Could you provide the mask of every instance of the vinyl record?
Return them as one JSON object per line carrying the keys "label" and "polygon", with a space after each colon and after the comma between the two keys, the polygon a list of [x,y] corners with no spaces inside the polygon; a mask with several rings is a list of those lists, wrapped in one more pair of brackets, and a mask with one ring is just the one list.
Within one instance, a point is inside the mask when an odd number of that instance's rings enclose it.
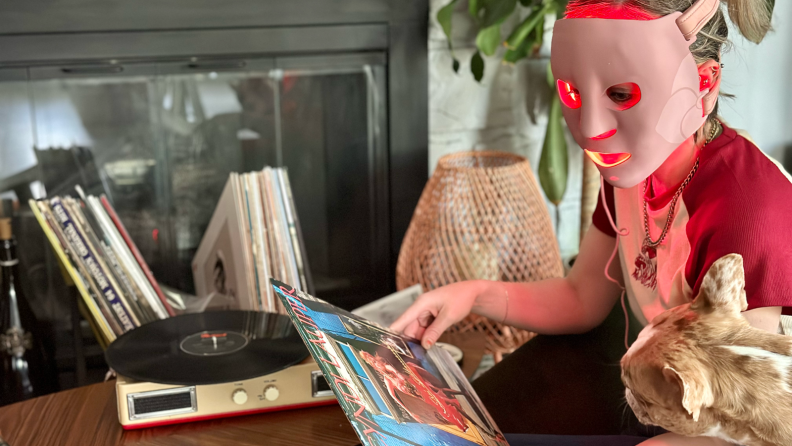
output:
{"label": "vinyl record", "polygon": [[245,380],[273,373],[303,361],[308,355],[308,351],[288,316],[269,313],[241,311],[218,311],[183,315],[149,323],[126,333],[115,340],[105,352],[106,361],[118,374],[140,381],[179,385],[193,385],[212,384]]}

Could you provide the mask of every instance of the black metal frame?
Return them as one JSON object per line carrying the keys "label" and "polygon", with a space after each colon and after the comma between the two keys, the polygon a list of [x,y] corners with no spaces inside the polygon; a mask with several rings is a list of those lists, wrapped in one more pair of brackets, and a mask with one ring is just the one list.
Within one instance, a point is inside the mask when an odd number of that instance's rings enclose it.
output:
{"label": "black metal frame", "polygon": [[0,3],[0,80],[47,77],[46,69],[32,67],[57,65],[64,76],[79,76],[114,71],[133,61],[151,60],[181,62],[188,65],[223,64],[230,60],[252,56],[321,55],[344,53],[386,52],[388,68],[388,124],[389,152],[387,160],[377,160],[374,171],[388,184],[389,196],[378,194],[378,218],[372,224],[389,224],[390,234],[378,243],[389,246],[390,257],[377,266],[388,272],[389,288],[394,287],[393,272],[402,240],[428,175],[428,75],[427,46],[428,0],[139,0],[132,2],[109,2],[105,0],[54,0],[54,1]]}

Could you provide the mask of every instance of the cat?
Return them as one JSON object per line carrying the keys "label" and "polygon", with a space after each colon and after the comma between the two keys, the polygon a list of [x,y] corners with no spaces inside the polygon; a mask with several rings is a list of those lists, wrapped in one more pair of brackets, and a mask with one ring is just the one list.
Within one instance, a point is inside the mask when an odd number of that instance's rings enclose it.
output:
{"label": "cat", "polygon": [[622,380],[626,388],[626,400],[640,421],[684,436],[709,436],[748,446],[771,446],[792,445],[792,337],[771,333],[753,327],[739,314],[747,309],[742,256],[732,253],[716,261],[708,271],[693,302],[667,310],[656,317],[646,326],[621,360]]}

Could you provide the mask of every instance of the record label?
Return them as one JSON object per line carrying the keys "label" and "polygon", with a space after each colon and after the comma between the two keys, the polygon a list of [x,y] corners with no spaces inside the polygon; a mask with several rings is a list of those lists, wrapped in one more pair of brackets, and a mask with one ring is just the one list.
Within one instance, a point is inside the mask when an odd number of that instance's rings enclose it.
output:
{"label": "record label", "polygon": [[185,338],[180,345],[181,350],[189,354],[200,356],[206,356],[230,354],[240,350],[248,344],[248,337],[240,333],[229,331],[205,331],[194,334]]}

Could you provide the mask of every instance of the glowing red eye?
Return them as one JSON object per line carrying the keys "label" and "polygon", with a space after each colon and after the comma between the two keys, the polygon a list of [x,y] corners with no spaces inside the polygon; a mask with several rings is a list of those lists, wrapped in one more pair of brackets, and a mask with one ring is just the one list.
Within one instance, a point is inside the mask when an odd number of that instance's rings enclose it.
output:
{"label": "glowing red eye", "polygon": [[559,79],[557,82],[557,87],[561,102],[568,107],[572,109],[577,109],[581,107],[581,98],[579,93],[577,89],[573,88],[571,84]]}

